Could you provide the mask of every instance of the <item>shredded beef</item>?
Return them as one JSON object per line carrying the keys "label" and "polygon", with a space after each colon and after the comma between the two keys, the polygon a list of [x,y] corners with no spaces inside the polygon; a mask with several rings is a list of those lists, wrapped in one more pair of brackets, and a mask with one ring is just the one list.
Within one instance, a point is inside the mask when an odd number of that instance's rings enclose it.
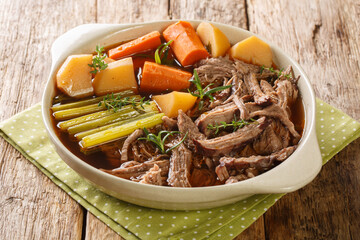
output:
{"label": "shredded beef", "polygon": [[190,170],[192,163],[192,152],[186,148],[184,144],[180,144],[179,146],[172,151],[172,154],[170,160],[170,167],[169,171],[168,180],[167,180],[169,185],[175,187],[191,187],[191,185],[189,181],[190,174]]}
{"label": "shredded beef", "polygon": [[227,154],[240,148],[244,146],[245,144],[250,143],[259,136],[268,125],[269,125],[270,121],[265,119],[265,117],[263,117],[258,120],[256,124],[251,124],[239,129],[235,132],[219,137],[211,139],[201,140],[194,140],[196,147],[196,151],[200,154],[207,156],[221,156]]}
{"label": "shredded beef", "polygon": [[141,177],[139,182],[142,183],[146,184],[159,185],[163,185],[163,181],[161,175],[161,170],[157,164],[154,164],[154,166],[142,176]]}

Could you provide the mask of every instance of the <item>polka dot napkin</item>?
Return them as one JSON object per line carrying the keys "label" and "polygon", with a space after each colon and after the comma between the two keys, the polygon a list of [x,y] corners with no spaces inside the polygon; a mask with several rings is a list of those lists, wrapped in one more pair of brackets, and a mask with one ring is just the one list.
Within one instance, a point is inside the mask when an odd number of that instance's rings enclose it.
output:
{"label": "polka dot napkin", "polygon": [[[63,162],[56,153],[48,138],[42,120],[40,103],[0,123],[0,135],[18,150],[56,184],[82,205],[124,238],[129,239],[201,239],[205,238],[216,239],[232,239],[243,231],[272,206],[284,194],[255,195],[234,204],[212,209],[196,211],[169,211],[152,209],[138,206],[119,200],[103,193],[86,182]],[[318,112],[317,117],[317,131],[324,164],[348,144],[360,136],[360,124],[342,112],[317,99]]]}

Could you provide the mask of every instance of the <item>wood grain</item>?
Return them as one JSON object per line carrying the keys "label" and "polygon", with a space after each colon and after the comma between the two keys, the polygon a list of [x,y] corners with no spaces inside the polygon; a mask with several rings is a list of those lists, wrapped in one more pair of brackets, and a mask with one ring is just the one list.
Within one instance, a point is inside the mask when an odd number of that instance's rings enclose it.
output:
{"label": "wood grain", "polygon": [[[54,39],[66,31],[80,24],[96,22],[101,23],[122,23],[172,19],[197,19],[221,22],[248,29],[268,39],[286,51],[304,68],[312,83],[318,97],[341,109],[356,119],[360,121],[360,52],[359,48],[360,36],[360,2],[348,0],[313,1],[271,0],[223,0],[219,1],[199,0],[136,0],[132,1],[120,0],[105,0],[63,1],[43,0],[39,1],[3,0],[0,12],[0,53],[2,57],[0,61],[0,120],[6,119],[40,101],[49,69],[50,47]],[[315,181],[299,191],[287,195],[276,204],[262,217],[235,239],[360,239],[360,197],[360,140],[357,140],[340,153],[325,166]],[[83,208],[75,202],[8,144],[0,138],[0,239],[123,239],[90,213],[84,214]],[[83,217],[87,219],[83,227]]]}
{"label": "wood grain", "polygon": [[[81,7],[84,2],[76,4],[71,1],[35,1],[5,0],[1,1],[2,9],[0,13],[0,51],[1,55],[0,62],[0,106],[0,119],[3,120],[23,110],[40,101],[42,92],[46,81],[50,65],[50,46],[54,39],[70,28],[85,22],[93,21],[95,13]],[[81,239],[83,216],[82,208],[70,197],[53,183],[34,166],[19,153],[2,139],[0,139],[0,239]],[[87,3],[94,4],[94,0]]]}
{"label": "wood grain", "polygon": [[[359,44],[359,27],[356,23],[359,19],[359,2],[349,1],[260,1],[254,0],[248,2],[248,13],[250,30],[269,39],[282,48],[300,63],[309,77],[318,97],[346,112],[356,119],[360,120],[360,109],[359,105],[360,97],[360,77],[359,61],[360,57]],[[360,157],[360,141],[356,141],[338,155],[325,166],[319,176],[309,185],[299,191],[287,195],[265,214],[266,237],[270,239],[359,239],[359,226],[360,208],[358,195],[360,191],[359,171]]]}

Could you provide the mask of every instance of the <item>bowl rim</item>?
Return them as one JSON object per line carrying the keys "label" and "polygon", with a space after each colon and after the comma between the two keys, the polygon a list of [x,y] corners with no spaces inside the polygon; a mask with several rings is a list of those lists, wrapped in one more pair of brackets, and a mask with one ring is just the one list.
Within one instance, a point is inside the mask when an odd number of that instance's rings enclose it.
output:
{"label": "bowl rim", "polygon": [[[272,190],[268,191],[263,188],[251,189],[257,185],[259,180],[273,173],[277,169],[286,167],[287,164],[292,158],[295,153],[300,151],[312,136],[315,130],[315,119],[316,109],[315,95],[308,78],[301,66],[281,49],[262,37],[245,29],[221,23],[206,21],[213,24],[218,27],[226,27],[238,31],[242,31],[258,37],[270,45],[273,52],[277,52],[285,56],[290,61],[292,66],[298,70],[304,83],[309,91],[310,97],[310,101],[312,109],[310,117],[310,121],[305,121],[304,133],[296,151],[285,161],[279,165],[260,175],[237,183],[231,184],[213,186],[188,188],[159,186],[146,184],[142,184],[117,177],[113,175],[104,172],[90,165],[79,158],[63,145],[52,126],[50,116],[50,109],[45,108],[46,104],[49,100],[47,94],[53,80],[53,76],[57,68],[54,63],[54,58],[42,99],[42,113],[47,132],[52,142],[69,156],[77,164],[84,168],[92,174],[98,175],[102,178],[106,178],[111,181],[136,187],[136,186],[149,189],[165,191],[169,193],[174,193],[178,194],[184,192],[191,192],[200,194],[203,192],[216,191],[220,189],[228,189],[239,188],[248,189],[250,193],[273,193],[288,192],[296,190],[307,184],[309,182],[318,174],[321,168],[321,164],[317,164],[313,172],[307,176],[306,180],[303,181],[291,186],[278,187],[276,191]],[[54,44],[61,40],[61,37],[67,34],[71,31],[75,31],[83,27],[104,26],[113,26],[119,30],[128,30],[138,26],[143,26],[162,23],[166,23],[170,24],[179,21],[179,19],[169,20],[153,21],[141,23],[119,24],[84,24],[72,29],[55,40],[52,49],[52,54],[53,52]],[[198,20],[191,20],[181,19],[181,21],[187,21],[194,25],[204,21]],[[308,129],[305,133],[305,128]],[[304,107],[304,111],[306,111],[305,106]]]}

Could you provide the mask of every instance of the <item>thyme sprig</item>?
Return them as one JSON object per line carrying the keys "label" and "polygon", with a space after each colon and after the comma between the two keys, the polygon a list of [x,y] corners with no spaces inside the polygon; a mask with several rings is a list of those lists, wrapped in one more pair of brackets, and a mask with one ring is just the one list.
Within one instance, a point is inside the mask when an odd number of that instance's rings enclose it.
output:
{"label": "thyme sprig", "polygon": [[145,96],[139,100],[139,99],[135,97],[129,98],[131,97],[126,97],[122,98],[121,96],[116,96],[112,93],[113,94],[108,94],[102,99],[104,100],[99,102],[98,106],[102,106],[104,104],[107,109],[116,112],[126,105],[132,105],[133,108],[140,113],[144,113],[144,111],[140,109],[140,108],[144,109],[144,105],[150,105],[150,100],[145,100]]}
{"label": "thyme sprig", "polygon": [[169,45],[174,41],[172,40],[168,41],[170,42],[164,43],[163,43],[156,49],[154,57],[156,63],[159,64],[165,64],[169,63],[167,61],[168,53],[170,48]]}
{"label": "thyme sprig", "polygon": [[100,71],[105,69],[109,66],[108,65],[104,60],[107,56],[106,53],[102,53],[104,52],[104,47],[100,47],[100,45],[97,45],[96,48],[97,55],[94,56],[92,60],[92,64],[87,64],[94,69],[91,71],[90,72],[94,74],[95,74]]}
{"label": "thyme sprig", "polygon": [[200,100],[198,105],[198,109],[201,110],[203,107],[204,103],[204,99],[205,97],[209,98],[211,102],[214,101],[214,97],[212,95],[213,93],[227,89],[233,86],[231,85],[217,87],[210,89],[210,87],[214,84],[212,83],[208,84],[205,88],[202,87],[201,82],[199,78],[196,70],[194,70],[194,77],[189,81],[191,82],[196,86],[196,90],[192,92],[188,89],[188,91],[191,95],[199,98]]}
{"label": "thyme sprig", "polygon": [[217,135],[222,128],[223,130],[229,127],[232,127],[234,132],[239,129],[245,127],[243,126],[249,125],[255,123],[257,123],[257,121],[251,118],[250,121],[247,121],[243,119],[237,120],[235,115],[234,114],[234,118],[231,123],[227,123],[223,121],[220,122],[220,124],[216,123],[215,125],[209,124],[207,127],[207,129],[212,130],[216,130],[214,134]]}
{"label": "thyme sprig", "polygon": [[277,74],[277,77],[283,76],[288,79],[293,78],[293,77],[291,73],[287,74],[285,74],[283,73],[284,69],[284,68],[279,69],[281,70],[276,70],[272,67],[267,68],[263,66],[261,66],[260,70],[260,74],[262,74],[264,70],[268,70],[269,71]]}
{"label": "thyme sprig", "polygon": [[180,132],[178,131],[167,131],[165,130],[161,131],[156,135],[152,133],[151,133],[145,128],[143,128],[146,137],[142,137],[137,139],[140,140],[145,140],[153,143],[161,152],[161,153],[166,154],[170,153],[170,152],[181,144],[186,138],[188,134],[187,132],[181,141],[169,148],[165,150],[165,142],[169,136],[173,136],[175,134],[180,134]]}

